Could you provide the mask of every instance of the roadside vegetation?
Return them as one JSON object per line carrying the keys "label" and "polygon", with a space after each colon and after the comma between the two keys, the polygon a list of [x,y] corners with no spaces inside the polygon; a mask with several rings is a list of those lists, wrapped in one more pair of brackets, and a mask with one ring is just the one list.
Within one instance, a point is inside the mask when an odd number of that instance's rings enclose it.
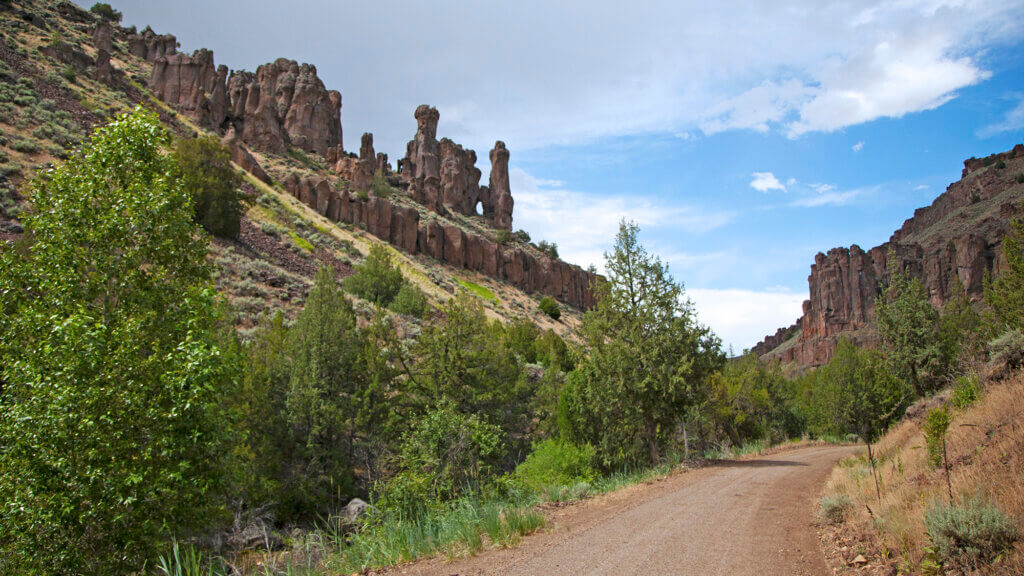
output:
{"label": "roadside vegetation", "polygon": [[[380,244],[342,281],[333,267],[321,266],[296,317],[265,313],[244,337],[235,330],[229,305],[215,293],[207,256],[211,235],[237,236],[238,185],[216,141],[172,141],[154,114],[139,108],[96,130],[81,153],[33,180],[24,237],[0,254],[0,573],[326,574],[358,572],[430,555],[457,556],[510,545],[545,526],[539,503],[573,501],[671,472],[692,455],[731,457],[799,439],[859,438],[870,446],[869,457],[843,465],[851,483],[834,483],[824,515],[836,527],[856,522],[866,500],[881,518],[884,500],[912,483],[894,480],[892,469],[912,461],[885,432],[917,400],[956,382],[951,420],[929,430],[953,494],[921,516],[932,539],[901,539],[943,565],[1005,563],[1021,515],[997,488],[964,480],[964,433],[1004,441],[985,426],[1022,407],[1009,396],[967,432],[957,426],[997,395],[970,376],[987,352],[1012,364],[1020,356],[1019,282],[1024,259],[1010,254],[1008,270],[987,287],[991,311],[983,317],[957,299],[940,312],[931,309],[920,286],[893,268],[890,284],[877,303],[883,347],[865,351],[844,340],[827,366],[795,378],[750,354],[728,361],[715,334],[699,322],[680,282],[639,241],[639,227],[624,220],[606,259],[607,276],[596,287],[597,301],[572,341],[525,319],[504,323],[487,318],[482,302],[494,293],[466,280],[466,291],[433,308]],[[993,527],[966,549],[957,531],[964,522]],[[985,488],[975,501],[966,496],[967,486]],[[557,319],[558,305],[544,312]]]}

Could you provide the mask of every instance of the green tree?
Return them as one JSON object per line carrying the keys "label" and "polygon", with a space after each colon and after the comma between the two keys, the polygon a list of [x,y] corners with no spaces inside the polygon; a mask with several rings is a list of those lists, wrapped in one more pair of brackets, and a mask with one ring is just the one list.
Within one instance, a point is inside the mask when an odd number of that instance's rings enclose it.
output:
{"label": "green tree", "polygon": [[136,572],[172,536],[188,536],[211,527],[222,508],[222,495],[231,467],[232,425],[223,408],[238,373],[218,346],[215,296],[206,261],[206,242],[193,225],[191,197],[174,175],[173,161],[164,153],[170,139],[154,113],[139,108],[96,130],[82,150],[63,165],[40,174],[31,185],[32,212],[25,217],[26,241],[14,251],[5,246],[0,253],[0,480],[0,563],[13,573],[103,574]]}
{"label": "green tree", "polygon": [[[832,359],[828,364],[819,369],[816,380],[819,401],[825,414],[831,419],[836,430],[854,434],[867,444],[869,458],[874,474],[876,464],[872,447],[891,422],[898,418],[910,399],[912,391],[905,382],[891,374],[882,355],[875,350],[862,350],[845,338],[838,343]],[[880,500],[880,488],[875,474],[876,492]]]}
{"label": "green tree", "polygon": [[191,195],[194,208],[195,220],[214,236],[225,238],[236,238],[240,231],[240,222],[243,210],[239,189],[243,180],[231,163],[230,154],[215,137],[201,136],[196,138],[178,140],[173,155],[178,168],[182,186]]}
{"label": "green tree", "polygon": [[375,243],[371,245],[370,250],[364,262],[356,266],[354,274],[345,279],[345,286],[348,291],[362,298],[380,306],[388,306],[406,283],[401,272],[394,264],[387,248],[382,244]]}
{"label": "green tree", "polygon": [[548,296],[544,296],[538,304],[539,309],[552,319],[558,321],[561,316],[560,308],[556,300]]}
{"label": "green tree", "polygon": [[285,403],[288,422],[293,439],[292,458],[286,481],[289,508],[300,515],[322,511],[332,503],[352,495],[352,464],[359,404],[358,399],[363,382],[359,364],[361,337],[356,328],[355,312],[336,283],[334,269],[325,266],[316,273],[313,286],[305,305],[288,334],[288,346],[290,361],[288,392]]}
{"label": "green tree", "polygon": [[939,334],[939,313],[928,300],[928,291],[920,281],[898,270],[895,257],[890,254],[889,267],[889,285],[875,303],[876,323],[883,342],[887,357],[895,375],[910,383],[919,397],[937,389],[948,374],[950,361],[943,352]]}
{"label": "green tree", "polygon": [[1003,239],[1002,252],[1006,265],[995,280],[986,279],[985,288],[985,300],[991,309],[996,328],[992,337],[1013,329],[1024,331],[1024,217],[1013,220]]}
{"label": "green tree", "polygon": [[96,3],[90,8],[90,12],[100,17],[115,23],[121,22],[123,16],[121,12],[114,9],[107,3]]}
{"label": "green tree", "polygon": [[982,358],[983,353],[982,320],[980,315],[975,311],[967,297],[966,291],[957,276],[951,290],[951,295],[943,307],[939,325],[939,334],[940,354],[944,362],[966,364]]}
{"label": "green tree", "polygon": [[739,446],[751,440],[766,438],[775,441],[799,435],[804,431],[803,421],[796,406],[796,400],[792,385],[782,374],[778,363],[768,364],[760,360],[756,354],[749,353],[726,364],[722,371],[713,375],[707,406],[712,422],[727,435],[733,445]]}
{"label": "green tree", "polygon": [[561,410],[576,441],[594,445],[605,467],[646,461],[652,465],[658,464],[665,443],[672,439],[686,410],[700,401],[706,393],[709,378],[724,362],[719,340],[706,328],[696,323],[691,304],[685,299],[682,285],[675,282],[660,259],[648,253],[638,241],[638,226],[622,221],[612,253],[606,253],[607,281],[597,285],[597,306],[584,317],[583,336],[590,348],[587,356],[569,377]]}

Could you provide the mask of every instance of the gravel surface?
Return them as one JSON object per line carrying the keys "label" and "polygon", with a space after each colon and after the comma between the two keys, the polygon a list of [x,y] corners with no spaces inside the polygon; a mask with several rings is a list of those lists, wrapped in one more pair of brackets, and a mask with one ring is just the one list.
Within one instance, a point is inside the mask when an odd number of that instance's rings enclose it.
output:
{"label": "gravel surface", "polygon": [[753,459],[712,462],[708,466],[551,511],[548,515],[549,530],[525,539],[518,548],[492,551],[450,562],[438,558],[391,569],[388,573],[416,575],[436,574],[464,576],[482,574],[533,575],[663,574],[787,576],[828,574],[813,521],[813,509],[822,484],[836,460],[853,452],[855,447],[820,446],[796,449]]}

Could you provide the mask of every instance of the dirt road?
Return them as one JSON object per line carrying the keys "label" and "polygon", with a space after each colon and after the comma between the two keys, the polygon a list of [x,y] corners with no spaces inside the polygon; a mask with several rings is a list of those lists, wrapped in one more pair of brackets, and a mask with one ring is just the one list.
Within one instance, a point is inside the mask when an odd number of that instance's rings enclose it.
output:
{"label": "dirt road", "polygon": [[549,531],[526,538],[518,548],[491,551],[451,562],[435,559],[391,570],[390,574],[431,575],[555,575],[642,574],[794,576],[827,574],[824,559],[812,521],[813,506],[829,470],[838,459],[853,452],[854,448],[828,446],[802,448],[749,460],[720,462],[645,485],[637,486],[554,511],[549,516]]}

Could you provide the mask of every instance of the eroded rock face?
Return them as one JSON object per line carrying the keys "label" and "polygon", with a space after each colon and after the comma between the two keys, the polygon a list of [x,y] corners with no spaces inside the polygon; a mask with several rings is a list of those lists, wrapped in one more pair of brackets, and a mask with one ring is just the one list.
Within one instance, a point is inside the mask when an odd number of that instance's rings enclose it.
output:
{"label": "eroded rock face", "polygon": [[509,154],[503,141],[497,141],[490,153],[491,169],[488,191],[488,198],[490,209],[485,205],[483,210],[486,217],[489,213],[492,222],[496,228],[512,231],[512,213],[514,204],[510,189],[508,168]]}
{"label": "eroded rock face", "polygon": [[446,264],[478,272],[496,279],[506,281],[524,290],[550,295],[574,306],[588,308],[594,306],[593,283],[597,277],[584,270],[544,256],[536,256],[517,247],[501,246],[484,237],[469,233],[457,226],[432,219],[423,221],[415,208],[394,203],[386,198],[369,197],[362,200],[347,190],[335,191],[328,180],[318,177],[302,178],[294,174],[285,180],[284,185],[291,194],[330,219],[364,227],[368,232],[410,254],[424,254]]}
{"label": "eroded rock face", "polygon": [[875,301],[887,285],[889,274],[887,260],[891,253],[897,269],[923,281],[933,305],[941,306],[958,290],[963,290],[972,301],[983,297],[983,278],[988,271],[998,275],[1000,268],[1000,245],[1010,220],[1017,215],[1021,193],[1015,178],[1024,168],[1024,146],[1019,146],[996,157],[1007,164],[1004,169],[994,169],[994,163],[973,159],[965,162],[965,178],[953,184],[929,206],[917,210],[887,242],[866,252],[859,247],[837,248],[816,256],[809,278],[809,299],[803,304],[803,316],[798,322],[801,332],[797,344],[776,353],[772,352],[783,342],[769,336],[754,351],[789,362],[812,366],[828,362],[840,337],[849,337],[860,344],[875,344],[879,338],[874,331]]}
{"label": "eroded rock face", "polygon": [[371,186],[376,168],[377,161],[373,143],[373,135],[370,133],[364,133],[361,140],[360,154],[351,178],[352,185],[357,190],[368,190]]}
{"label": "eroded rock face", "polygon": [[169,34],[157,35],[154,31],[147,27],[142,33],[129,36],[128,41],[130,53],[135,56],[146,60],[150,62],[154,62],[158,59],[175,54],[177,51],[177,41],[175,36]]}
{"label": "eroded rock face", "polygon": [[476,166],[476,153],[472,150],[466,150],[448,138],[443,138],[440,143],[441,159],[441,176],[442,204],[447,208],[458,213],[468,215],[475,214],[476,206],[479,200],[479,183],[481,176],[481,172]]}
{"label": "eroded rock face", "polygon": [[431,209],[441,213],[441,183],[440,168],[441,164],[440,149],[436,136],[439,113],[435,108],[421,104],[414,113],[417,124],[417,131],[413,140],[408,143],[405,157],[403,161],[403,172],[409,184],[409,190],[414,200]]}
{"label": "eroded rock face", "polygon": [[234,163],[265,183],[270,183],[271,179],[254,157],[237,136],[233,127],[229,127],[225,135],[222,139],[222,143],[228,150]]}
{"label": "eroded rock face", "polygon": [[97,23],[93,33],[93,46],[99,51],[104,51],[109,54],[113,51],[112,36],[112,28],[110,24],[107,20],[100,18]]}
{"label": "eroded rock face", "polygon": [[176,109],[187,113],[198,121],[203,127],[216,130],[220,128],[227,115],[228,105],[226,90],[226,83],[228,71],[225,66],[215,67],[213,53],[204,49],[199,49],[190,56],[178,53],[158,58],[154,62],[149,84],[149,88],[156,96]]}

